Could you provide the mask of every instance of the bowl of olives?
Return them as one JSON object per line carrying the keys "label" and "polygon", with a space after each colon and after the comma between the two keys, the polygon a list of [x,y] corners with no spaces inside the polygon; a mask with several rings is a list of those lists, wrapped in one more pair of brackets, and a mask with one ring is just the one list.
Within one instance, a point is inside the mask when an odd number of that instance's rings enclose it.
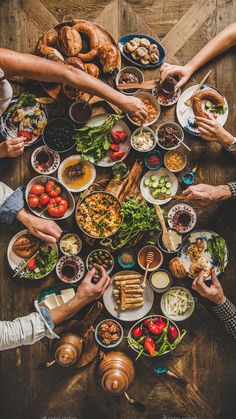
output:
{"label": "bowl of olives", "polygon": [[95,268],[96,272],[95,273],[96,278],[101,276],[101,272],[100,267],[103,266],[103,267],[107,272],[109,274],[111,273],[114,267],[114,259],[110,252],[106,250],[102,249],[96,249],[98,250],[93,250],[88,256],[86,260],[86,266],[87,270],[91,270],[91,269]]}

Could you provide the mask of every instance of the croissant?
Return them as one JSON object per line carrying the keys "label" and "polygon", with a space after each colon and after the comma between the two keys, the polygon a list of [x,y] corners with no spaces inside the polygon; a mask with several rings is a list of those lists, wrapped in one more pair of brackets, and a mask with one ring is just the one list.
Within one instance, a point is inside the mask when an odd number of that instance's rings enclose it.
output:
{"label": "croissant", "polygon": [[58,46],[60,50],[64,55],[71,56],[77,56],[81,50],[82,48],[82,40],[80,35],[78,31],[69,26],[64,26],[59,30],[58,35]]}
{"label": "croissant", "polygon": [[120,59],[119,51],[118,50],[116,46],[112,44],[107,42],[101,46],[100,47],[98,51],[98,57],[101,64],[102,64],[104,73],[111,73],[115,71],[117,69],[119,69]]}

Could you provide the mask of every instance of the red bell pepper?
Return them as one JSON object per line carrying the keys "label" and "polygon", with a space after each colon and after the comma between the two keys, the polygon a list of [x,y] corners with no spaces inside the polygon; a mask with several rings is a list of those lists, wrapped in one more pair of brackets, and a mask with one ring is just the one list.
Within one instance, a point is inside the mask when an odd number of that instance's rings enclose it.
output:
{"label": "red bell pepper", "polygon": [[155,348],[155,344],[152,338],[146,338],[144,342],[144,346],[145,350],[150,354],[148,355],[154,356]]}
{"label": "red bell pepper", "polygon": [[112,131],[111,133],[113,140],[116,144],[120,144],[120,143],[125,141],[127,138],[128,134],[124,131]]}
{"label": "red bell pepper", "polygon": [[109,154],[109,155],[111,159],[111,160],[115,161],[120,160],[124,157],[125,153],[126,152],[115,152],[111,151]]}
{"label": "red bell pepper", "polygon": [[152,334],[157,335],[161,334],[164,328],[164,326],[160,324],[150,323],[148,325],[148,329]]}
{"label": "red bell pepper", "polygon": [[115,152],[118,152],[119,150],[119,145],[117,144],[112,144],[114,143],[110,144],[110,149]]}
{"label": "red bell pepper", "polygon": [[147,326],[152,320],[151,318],[146,318],[148,319],[145,319],[143,323]]}
{"label": "red bell pepper", "polygon": [[177,329],[173,326],[171,326],[170,328],[169,326],[168,333],[168,339],[172,342],[173,342],[177,339],[178,335],[178,333]]}
{"label": "red bell pepper", "polygon": [[141,337],[143,335],[143,331],[141,327],[138,326],[136,327],[132,330],[132,334],[135,339],[136,337],[136,339]]}

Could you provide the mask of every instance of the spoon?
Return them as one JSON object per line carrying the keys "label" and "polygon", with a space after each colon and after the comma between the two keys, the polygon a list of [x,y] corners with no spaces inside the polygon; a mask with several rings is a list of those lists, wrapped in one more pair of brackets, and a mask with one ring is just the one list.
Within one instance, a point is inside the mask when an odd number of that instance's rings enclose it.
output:
{"label": "spoon", "polygon": [[154,258],[154,252],[152,251],[148,251],[146,255],[146,261],[145,259],[146,265],[145,273],[142,285],[142,288],[145,288],[146,286],[146,282],[148,269],[151,263],[153,262]]}
{"label": "spoon", "polygon": [[182,139],[181,139],[173,133],[171,128],[167,127],[166,128],[166,132],[169,134],[174,136],[188,151],[191,151],[191,148],[184,143]]}
{"label": "spoon", "polygon": [[162,365],[158,365],[158,364],[154,366],[154,372],[158,374],[165,374],[183,383],[183,384],[187,384],[187,381],[183,378],[178,376],[174,373],[169,370],[168,369],[168,368]]}

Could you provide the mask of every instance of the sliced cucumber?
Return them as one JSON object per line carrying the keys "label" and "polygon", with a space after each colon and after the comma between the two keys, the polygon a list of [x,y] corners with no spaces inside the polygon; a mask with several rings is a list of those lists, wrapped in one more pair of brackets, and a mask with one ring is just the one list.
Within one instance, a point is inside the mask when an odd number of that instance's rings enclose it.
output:
{"label": "sliced cucumber", "polygon": [[157,180],[157,176],[153,175],[150,176],[151,181],[153,181],[153,182]]}
{"label": "sliced cucumber", "polygon": [[166,193],[166,187],[162,187],[161,189],[161,193]]}
{"label": "sliced cucumber", "polygon": [[210,101],[206,101],[205,104],[205,109],[209,109],[213,106],[212,105]]}
{"label": "sliced cucumber", "polygon": [[158,181],[156,181],[152,183],[152,186],[154,189],[158,188],[159,184]]}
{"label": "sliced cucumber", "polygon": [[167,195],[171,195],[172,192],[171,189],[167,189],[166,192]]}
{"label": "sliced cucumber", "polygon": [[147,186],[151,185],[150,184],[150,179],[148,178],[147,177],[144,181],[144,185]]}
{"label": "sliced cucumber", "polygon": [[165,185],[167,189],[170,188],[171,188],[172,184],[171,186],[171,182],[166,182],[166,185]]}

